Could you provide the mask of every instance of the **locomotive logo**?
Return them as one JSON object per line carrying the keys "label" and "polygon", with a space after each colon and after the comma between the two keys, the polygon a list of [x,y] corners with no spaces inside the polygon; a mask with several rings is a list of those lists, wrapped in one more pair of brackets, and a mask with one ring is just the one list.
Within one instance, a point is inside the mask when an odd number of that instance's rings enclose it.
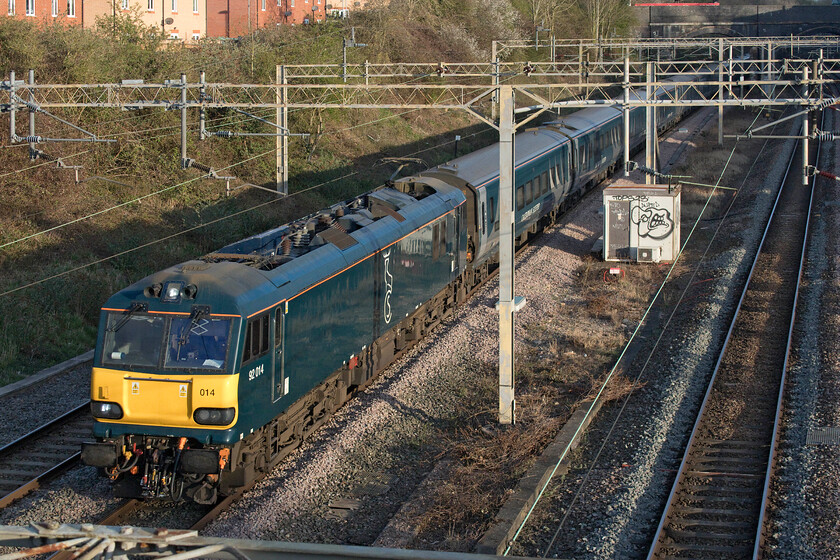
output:
{"label": "locomotive logo", "polygon": [[383,311],[386,324],[391,322],[392,317],[392,313],[390,300],[393,287],[393,277],[389,270],[390,260],[390,250],[383,253],[384,263],[384,271],[385,291]]}

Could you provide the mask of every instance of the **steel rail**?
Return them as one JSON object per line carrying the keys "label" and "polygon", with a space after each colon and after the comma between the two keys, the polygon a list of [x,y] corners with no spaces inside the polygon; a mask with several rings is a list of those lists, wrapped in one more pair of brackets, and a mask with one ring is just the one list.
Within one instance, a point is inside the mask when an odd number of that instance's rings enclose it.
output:
{"label": "steel rail", "polygon": [[[768,234],[773,226],[780,200],[785,188],[791,168],[797,156],[797,150],[793,149],[787,167],[760,242],[751,266],[734,314],[732,319],[695,421],[673,484],[647,556],[647,560],[653,560],[657,555],[662,547],[662,537],[682,481],[685,476],[692,448],[702,423],[704,414],[715,386],[716,380],[725,356],[744,302],[750,289],[753,277],[763,250]],[[779,414],[777,409],[776,420],[774,427],[774,439],[777,435],[776,428]],[[783,388],[780,384],[780,394],[776,402],[781,403]],[[797,280],[796,291],[798,293],[799,282]],[[765,504],[762,500],[762,509]],[[769,473],[767,479],[769,485]]]}
{"label": "steel rail", "polygon": [[[769,496],[771,479],[774,467],[776,447],[779,435],[783,404],[784,390],[788,370],[787,366],[793,341],[794,329],[796,321],[796,310],[798,302],[802,276],[804,271],[810,228],[810,220],[816,182],[816,175],[810,180],[811,186],[802,249],[794,294],[794,299],[787,339],[779,392],[768,463],[767,473],[765,479],[752,559],[757,560],[760,554],[764,538],[764,523]],[[822,141],[817,146],[817,153],[815,161],[818,166],[822,149]],[[822,113],[821,128],[825,123],[825,113]]]}
{"label": "steel rail", "polygon": [[[0,509],[4,508],[13,502],[40,487],[43,483],[75,466],[80,458],[80,451],[76,451],[50,464],[44,461],[46,469],[36,474],[15,489],[4,494],[0,490]],[[73,421],[84,416],[89,406],[88,402],[43,425],[0,448],[0,459],[4,460],[19,452],[36,440],[49,436],[51,432],[56,431]]]}

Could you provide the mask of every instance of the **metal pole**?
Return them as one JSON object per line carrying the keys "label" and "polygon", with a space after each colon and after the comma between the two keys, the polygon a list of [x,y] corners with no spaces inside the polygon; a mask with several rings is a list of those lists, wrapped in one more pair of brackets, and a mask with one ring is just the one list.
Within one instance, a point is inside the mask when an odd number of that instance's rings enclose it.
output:
{"label": "metal pole", "polygon": [[492,94],[491,105],[491,121],[495,122],[498,116],[497,113],[497,105],[499,101],[498,96],[498,86],[500,82],[498,73],[499,67],[499,59],[497,49],[497,41],[493,40],[491,44],[491,63],[493,67],[492,72],[491,81],[494,88],[494,93]]}
{"label": "metal pole", "polygon": [[[654,169],[654,154],[656,138],[656,127],[654,117],[654,113],[655,109],[652,103],[654,97],[653,76],[653,62],[647,62],[646,65],[647,82],[646,87],[646,125],[645,164],[648,169]],[[653,184],[653,177],[649,174],[645,172],[645,185]]]}
{"label": "metal pole", "polygon": [[10,71],[10,87],[9,91],[10,113],[10,140],[13,144],[17,139],[16,131],[16,111],[15,88],[15,71]]}
{"label": "metal pole", "polygon": [[513,144],[514,120],[514,103],[512,86],[499,86],[500,125],[499,130],[500,145],[499,156],[500,173],[499,180],[500,233],[499,306],[499,424],[513,424],[515,420],[514,375],[514,311],[513,306],[514,284],[514,252],[515,220],[513,200],[514,192],[514,171],[513,166],[514,148]]}
{"label": "metal pole", "polygon": [[[802,148],[802,182],[803,186],[807,187],[809,183],[808,167],[809,159],[809,114],[806,110],[803,114],[803,128],[802,133],[803,137]],[[808,83],[809,77],[809,71],[807,65],[803,70],[803,96],[806,100],[809,96],[809,87]]]}
{"label": "metal pole", "polygon": [[346,72],[347,62],[347,42],[346,38],[342,38],[342,70],[343,82],[347,84],[347,76]]}
{"label": "metal pole", "polygon": [[[822,49],[820,49],[820,55],[818,60],[812,61],[812,68],[811,73],[812,79],[816,80],[820,80],[823,78],[822,73],[823,57],[822,53]],[[818,88],[818,98],[821,102],[823,99],[823,85],[821,81],[817,86]]]}
{"label": "metal pole", "polygon": [[718,72],[719,90],[718,95],[720,103],[718,106],[718,145],[723,145],[723,111],[724,107],[722,103],[724,99],[723,76],[723,38],[719,38],[718,43],[718,62],[719,60]]}
{"label": "metal pole", "polygon": [[206,99],[206,78],[205,71],[200,71],[200,100],[202,104],[199,111],[199,117],[200,131],[199,137],[201,141],[205,140],[207,136],[206,131],[206,108],[203,106]]}
{"label": "metal pole", "polygon": [[[35,113],[34,109],[30,108],[29,113],[29,136],[33,138],[36,134],[35,129]],[[36,152],[36,145],[34,142],[30,142],[29,147],[29,155],[31,161],[37,159]],[[33,87],[35,83],[34,78],[34,69],[29,69],[28,84]],[[34,89],[30,87],[29,92],[29,101],[34,104],[35,100]]]}
{"label": "metal pole", "polygon": [[555,36],[552,32],[552,34],[550,37],[551,44],[550,45],[550,56],[552,67],[553,69],[556,62],[556,53]]}
{"label": "metal pole", "polygon": [[276,119],[278,127],[282,127],[280,131],[280,135],[276,137],[276,189],[279,195],[288,195],[288,119],[287,94],[285,66],[277,64],[276,69],[276,101],[278,105],[276,112]]}
{"label": "metal pole", "polygon": [[[766,49],[767,61],[765,67],[765,80],[769,82],[772,80],[773,64],[772,66],[773,51],[772,42],[768,41]],[[766,97],[772,95],[773,86],[767,83],[767,90],[765,93]]]}
{"label": "metal pole", "polygon": [[181,73],[181,107],[180,111],[181,117],[181,161],[182,169],[188,168],[187,151],[187,77],[185,73]]}
{"label": "metal pole", "polygon": [[623,115],[624,137],[623,149],[624,155],[624,176],[628,177],[630,173],[629,169],[630,153],[629,155],[630,143],[630,109],[629,105],[630,99],[630,62],[628,53],[625,49],[624,68],[624,100]]}

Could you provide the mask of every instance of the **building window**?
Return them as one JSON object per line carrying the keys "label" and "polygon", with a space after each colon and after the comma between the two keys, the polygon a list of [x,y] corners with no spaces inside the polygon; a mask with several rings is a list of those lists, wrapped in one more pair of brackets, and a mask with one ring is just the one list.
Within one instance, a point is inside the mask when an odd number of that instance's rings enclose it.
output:
{"label": "building window", "polygon": [[129,0],[121,0],[121,9],[124,10],[128,10],[129,8]]}
{"label": "building window", "polygon": [[193,0],[193,13],[197,14],[198,12],[199,14],[199,1],[197,0]]}
{"label": "building window", "polygon": [[51,15],[55,18],[58,14],[58,0],[52,0],[51,3]]}
{"label": "building window", "polygon": [[151,11],[153,12],[155,8],[154,5],[154,0],[147,0],[147,11]]}
{"label": "building window", "polygon": [[266,0],[261,0],[261,10],[264,11],[266,10]]}
{"label": "building window", "polygon": [[15,13],[15,0],[8,0],[8,15],[14,15]]}
{"label": "building window", "polygon": [[179,40],[180,39],[179,34],[177,31],[175,32],[170,32],[169,35],[169,39],[175,40]]}
{"label": "building window", "polygon": [[75,0],[68,0],[67,7],[67,13],[68,17],[75,17]]}
{"label": "building window", "polygon": [[178,9],[177,8],[177,0],[171,0],[171,12],[173,13],[177,13]]}
{"label": "building window", "polygon": [[35,14],[34,0],[26,0],[26,15],[29,16],[34,16]]}
{"label": "building window", "polygon": [[192,39],[192,41],[199,41],[200,39],[200,33],[193,33],[191,37]]}
{"label": "building window", "polygon": [[295,0],[290,0],[290,7],[294,8],[295,6]]}

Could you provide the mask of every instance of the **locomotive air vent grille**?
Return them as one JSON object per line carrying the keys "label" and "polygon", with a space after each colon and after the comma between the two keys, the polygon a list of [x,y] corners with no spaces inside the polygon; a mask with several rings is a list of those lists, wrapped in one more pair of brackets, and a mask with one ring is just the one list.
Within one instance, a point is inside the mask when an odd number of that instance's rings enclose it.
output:
{"label": "locomotive air vent grille", "polygon": [[181,267],[181,272],[195,272],[202,271],[206,270],[210,268],[210,263],[198,263],[196,264],[186,264]]}

